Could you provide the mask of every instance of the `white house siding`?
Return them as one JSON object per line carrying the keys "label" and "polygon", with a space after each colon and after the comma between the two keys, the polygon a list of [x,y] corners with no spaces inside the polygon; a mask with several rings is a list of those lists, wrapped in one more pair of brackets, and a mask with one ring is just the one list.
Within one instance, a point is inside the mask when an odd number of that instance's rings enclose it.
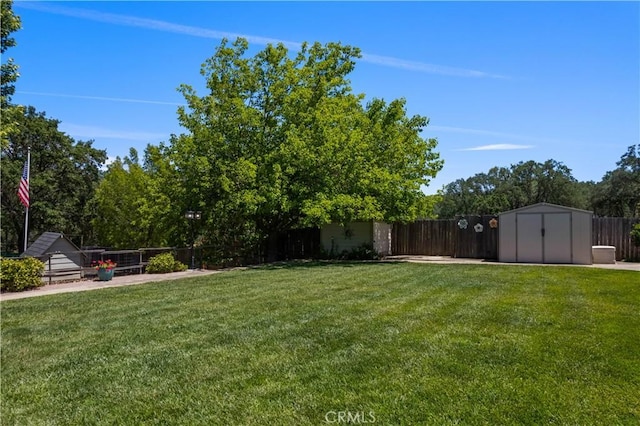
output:
{"label": "white house siding", "polygon": [[323,249],[330,253],[338,254],[344,251],[350,251],[365,244],[372,244],[373,240],[373,222],[354,222],[345,227],[335,223],[324,225],[321,229],[321,242]]}
{"label": "white house siding", "polygon": [[387,256],[391,254],[391,229],[392,225],[380,222],[369,221],[367,222],[356,222],[343,226],[336,223],[325,225],[321,228],[321,242],[323,249],[330,253],[339,254],[345,251],[350,251],[360,247],[364,244],[372,245],[375,251],[383,256]]}
{"label": "white house siding", "polygon": [[391,237],[392,225],[384,223],[378,222],[373,222],[373,244],[374,248],[379,255],[384,256],[382,257],[391,255]]}

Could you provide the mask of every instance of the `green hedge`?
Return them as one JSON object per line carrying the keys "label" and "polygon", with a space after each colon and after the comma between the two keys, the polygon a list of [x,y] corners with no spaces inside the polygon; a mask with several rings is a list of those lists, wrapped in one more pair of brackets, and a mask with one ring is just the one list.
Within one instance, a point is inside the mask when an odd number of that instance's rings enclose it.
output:
{"label": "green hedge", "polygon": [[337,260],[378,260],[382,257],[374,248],[372,243],[362,243],[362,244],[349,250],[344,250],[340,252],[321,250],[320,257],[324,259]]}
{"label": "green hedge", "polygon": [[630,235],[635,246],[639,246],[640,248],[640,223],[636,224],[635,224],[630,234]]}
{"label": "green hedge", "polygon": [[5,291],[10,291],[14,292],[42,286],[44,283],[41,278],[44,271],[45,265],[43,262],[35,258],[28,257],[26,258],[4,258],[0,259],[0,288]]}
{"label": "green hedge", "polygon": [[146,273],[167,273],[174,272],[183,271],[187,269],[186,265],[174,259],[173,255],[170,253],[164,253],[155,256],[149,259],[149,262],[146,268]]}

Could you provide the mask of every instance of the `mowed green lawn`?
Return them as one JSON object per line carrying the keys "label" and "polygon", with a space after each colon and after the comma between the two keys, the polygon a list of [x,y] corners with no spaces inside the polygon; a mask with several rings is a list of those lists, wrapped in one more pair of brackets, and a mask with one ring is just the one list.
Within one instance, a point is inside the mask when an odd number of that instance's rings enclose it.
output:
{"label": "mowed green lawn", "polygon": [[364,263],[311,264],[228,272],[207,277],[1,302],[1,420],[3,425],[56,424],[65,425],[110,424],[294,425],[356,422],[394,425],[441,424],[637,424],[640,420],[640,273],[575,267]]}

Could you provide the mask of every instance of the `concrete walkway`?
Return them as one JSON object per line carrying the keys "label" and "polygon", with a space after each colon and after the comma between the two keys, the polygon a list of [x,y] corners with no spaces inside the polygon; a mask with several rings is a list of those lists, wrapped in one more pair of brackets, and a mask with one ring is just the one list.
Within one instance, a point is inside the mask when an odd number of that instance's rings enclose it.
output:
{"label": "concrete walkway", "polygon": [[22,292],[8,293],[2,293],[0,296],[0,301],[26,298],[40,296],[55,294],[102,289],[105,288],[116,287],[171,280],[187,278],[207,276],[225,271],[226,270],[189,270],[185,271],[163,274],[138,274],[132,275],[116,276],[110,281],[87,280],[56,284],[46,285],[35,289]]}
{"label": "concrete walkway", "polygon": [[395,261],[403,261],[421,263],[460,264],[475,264],[498,265],[505,265],[520,266],[524,265],[535,266],[555,266],[576,267],[599,268],[621,270],[628,270],[640,272],[640,263],[636,262],[617,262],[614,264],[595,264],[589,265],[567,264],[549,264],[527,263],[509,263],[490,260],[466,258],[455,258],[447,256],[434,256],[412,255],[398,255],[396,256],[389,256],[384,260]]}
{"label": "concrete walkway", "polygon": [[[17,299],[56,294],[100,289],[179,279],[206,276],[232,270],[245,269],[247,268],[231,268],[220,270],[190,270],[165,274],[143,274],[116,276],[110,281],[100,281],[88,280],[57,284],[46,285],[36,289],[20,292],[0,294],[0,301]],[[421,256],[401,255],[397,256],[389,256],[384,260],[391,261],[399,261],[421,263],[456,264],[512,265],[517,266],[527,265],[538,266],[543,266],[539,264],[505,263],[494,261],[486,261],[482,259],[455,258],[444,256]],[[616,269],[617,270],[628,270],[640,272],[640,263],[617,262],[613,264],[575,265],[561,265],[545,264],[544,266],[559,266]]]}

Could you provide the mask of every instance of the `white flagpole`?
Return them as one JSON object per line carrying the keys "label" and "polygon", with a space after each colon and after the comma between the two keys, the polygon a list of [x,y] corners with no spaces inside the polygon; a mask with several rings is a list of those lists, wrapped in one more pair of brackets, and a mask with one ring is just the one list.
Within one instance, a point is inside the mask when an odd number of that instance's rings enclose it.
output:
{"label": "white flagpole", "polygon": [[[29,212],[29,208],[27,205],[25,212],[25,224],[23,253],[27,250],[28,240],[28,224]],[[27,166],[27,181],[29,185],[29,207],[31,203],[31,195],[30,172],[30,147],[28,147]]]}

